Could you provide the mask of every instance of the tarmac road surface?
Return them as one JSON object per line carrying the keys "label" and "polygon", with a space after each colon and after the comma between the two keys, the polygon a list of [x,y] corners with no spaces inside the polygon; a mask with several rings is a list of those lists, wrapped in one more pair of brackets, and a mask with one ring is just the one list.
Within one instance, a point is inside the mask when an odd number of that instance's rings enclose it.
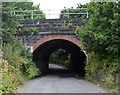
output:
{"label": "tarmac road surface", "polygon": [[[99,87],[96,85],[83,79],[80,79],[76,78],[74,74],[70,73],[67,69],[57,65],[51,64],[50,64],[49,68],[58,68],[57,70],[53,69],[50,71],[51,73],[45,76],[36,78],[28,81],[23,84],[25,85],[20,86],[19,90],[17,91],[20,93],[109,93],[109,91],[103,88]],[[63,73],[60,73],[61,72]]]}

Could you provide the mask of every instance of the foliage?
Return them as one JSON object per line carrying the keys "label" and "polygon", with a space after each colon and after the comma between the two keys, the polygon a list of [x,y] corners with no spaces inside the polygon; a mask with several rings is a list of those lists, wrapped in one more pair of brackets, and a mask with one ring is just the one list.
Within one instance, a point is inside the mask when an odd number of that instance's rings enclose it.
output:
{"label": "foliage", "polygon": [[3,43],[7,43],[12,41],[13,40],[13,36],[12,36],[16,31],[16,25],[15,27],[16,23],[15,20],[17,19],[15,18],[11,15],[10,11],[14,9],[12,4],[8,3],[2,3],[2,29],[3,27],[2,32],[2,37]]}
{"label": "foliage", "polygon": [[36,68],[33,64],[30,66],[29,67],[26,71],[25,77],[26,76],[28,76],[29,79],[36,77],[36,75],[40,74],[39,73],[39,70],[37,69]]}
{"label": "foliage", "polygon": [[[2,60],[2,65],[2,69],[0,69],[0,75],[2,72],[2,85],[0,88],[0,94],[5,93],[13,93],[17,91],[17,87],[24,82],[24,80],[33,78],[34,77],[39,74],[39,70],[37,69],[35,65],[32,61],[32,57],[28,50],[22,43],[18,41],[14,38],[14,34],[16,33],[17,29],[18,28],[22,28],[22,25],[18,24],[17,19],[17,17],[14,17],[11,13],[12,10],[19,9],[20,7],[20,5],[18,6],[16,2],[3,2],[2,7],[2,38],[3,43],[2,46],[3,46],[2,50],[4,53],[4,58]],[[28,5],[31,7],[29,8],[36,7],[31,3],[27,2],[24,4],[28,4],[26,6],[24,5],[22,6],[21,4],[21,8],[25,9],[23,8],[27,7],[25,8],[29,9]]]}
{"label": "foliage", "polygon": [[67,57],[64,62],[64,64],[66,67],[70,67],[70,55],[71,54],[67,55]]}
{"label": "foliage", "polygon": [[[17,86],[18,86],[23,83],[24,80],[33,78],[34,77],[39,74],[39,71],[35,66],[31,59],[31,56],[27,49],[18,41],[16,41],[12,42],[12,43],[8,45],[8,44],[4,46],[3,50],[4,54],[4,60],[7,60],[8,67],[6,69],[5,64],[7,63],[3,63],[2,78],[2,86],[1,91],[4,93],[12,93],[16,91],[17,91]],[[5,70],[8,69],[7,71]],[[9,48],[9,52],[8,50]]]}
{"label": "foliage", "polygon": [[[119,56],[118,55],[118,50],[119,38],[118,40],[119,20],[120,18],[118,14],[117,16],[117,11],[115,10],[119,9],[117,7],[117,3],[107,2],[109,3],[90,3],[89,7],[90,7],[89,11],[93,14],[90,15],[89,24],[81,29],[82,31],[79,32],[79,36],[80,35],[85,38],[83,40],[85,43],[86,49],[89,51],[93,51],[99,54],[104,57],[107,55],[111,55],[111,54],[115,57]],[[93,4],[95,4],[94,7],[92,7],[92,10],[90,6],[93,6]],[[112,9],[114,10],[111,10]],[[105,11],[102,11],[103,10]]]}
{"label": "foliage", "polygon": [[[12,3],[14,6],[14,10],[16,11],[17,15],[21,15],[17,18],[22,19],[38,19],[45,18],[45,14],[40,10],[40,4],[36,5],[33,4],[33,2],[28,2],[30,1],[26,2],[18,2]],[[32,15],[31,14],[33,11],[33,18],[31,17]],[[25,14],[25,15],[24,16],[24,14]]]}
{"label": "foliage", "polygon": [[120,68],[118,60],[119,58],[118,54],[119,56],[118,46],[120,43],[119,37],[120,25],[120,14],[119,16],[120,10],[120,2],[90,2],[87,6],[90,14],[88,23],[83,27],[77,27],[76,30],[77,35],[80,36],[81,39],[88,53],[88,63],[86,66],[86,78],[90,80],[100,82],[107,85],[109,87],[113,89],[116,89],[118,81],[116,84],[116,75],[120,73]]}
{"label": "foliage", "polygon": [[[115,91],[115,92],[119,91],[117,90],[120,89],[120,88],[118,88],[119,81],[118,79],[119,73],[119,69],[117,61],[117,59],[114,59],[114,60],[110,58],[100,60],[102,59],[98,57],[100,56],[99,55],[94,53],[95,52],[89,52],[88,57],[88,62],[85,68],[86,72],[86,76],[85,74],[86,79],[93,82],[94,83],[99,84],[99,83],[103,85],[108,86],[110,89]],[[114,90],[117,89],[116,91]]]}
{"label": "foliage", "polygon": [[[33,5],[33,3],[31,2],[3,2],[2,5],[2,29],[3,27],[2,34],[3,42],[8,43],[6,42],[10,42],[14,39],[13,34],[15,34],[17,31],[22,29],[23,27],[22,25],[17,22],[18,17],[16,16],[14,16],[10,13],[14,10],[22,10],[20,11],[29,10],[39,10],[35,12],[40,15],[36,15],[32,17],[35,17],[32,19],[38,19],[45,18],[45,16],[43,12],[41,11],[39,7],[41,6],[39,5]],[[21,16],[23,17],[18,18],[21,19],[31,19],[31,17]],[[31,29],[31,30],[34,35],[35,32],[36,34],[38,30],[36,29]]]}
{"label": "foliage", "polygon": [[23,83],[24,82],[24,78],[22,77],[21,72],[17,69],[19,68],[14,68],[14,67],[9,65],[8,73],[6,73],[4,68],[3,67],[2,74],[2,85],[1,90],[0,88],[1,93],[15,93],[13,92],[17,91],[17,86]]}
{"label": "foliage", "polygon": [[52,63],[61,64],[67,67],[71,66],[70,65],[70,54],[67,54],[69,53],[64,50],[60,49],[59,49],[55,51],[51,54],[50,59],[51,64]]}
{"label": "foliage", "polygon": [[72,23],[68,23],[67,26],[67,27],[71,27],[72,29],[73,25]]}
{"label": "foliage", "polygon": [[28,34],[26,33],[31,34],[35,34],[39,32],[39,29],[35,27],[33,28],[24,28],[22,24],[18,23],[16,23],[16,26],[17,32],[15,33],[20,34]]}
{"label": "foliage", "polygon": [[37,34],[39,31],[39,29],[35,27],[33,28],[24,28],[22,24],[18,23],[16,24],[17,34]]}

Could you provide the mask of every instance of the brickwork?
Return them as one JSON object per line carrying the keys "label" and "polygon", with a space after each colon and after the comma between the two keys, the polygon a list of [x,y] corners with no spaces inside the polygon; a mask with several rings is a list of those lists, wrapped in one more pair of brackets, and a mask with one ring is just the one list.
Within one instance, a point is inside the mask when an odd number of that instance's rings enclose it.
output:
{"label": "brickwork", "polygon": [[48,35],[50,36],[45,36],[45,37],[39,40],[35,43],[33,43],[32,47],[33,45],[33,51],[41,45],[46,42],[53,40],[65,40],[69,41],[73,43],[79,47],[80,45],[80,41],[75,38],[68,35]]}

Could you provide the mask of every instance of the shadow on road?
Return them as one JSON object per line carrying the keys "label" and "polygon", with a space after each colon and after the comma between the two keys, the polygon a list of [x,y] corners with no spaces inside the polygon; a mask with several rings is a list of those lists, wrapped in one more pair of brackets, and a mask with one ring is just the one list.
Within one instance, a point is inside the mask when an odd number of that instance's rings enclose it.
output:
{"label": "shadow on road", "polygon": [[52,77],[66,78],[72,78],[70,77],[80,79],[84,79],[84,77],[79,75],[71,69],[65,67],[57,64],[49,64],[49,68],[46,73],[41,75],[41,74],[33,78],[35,78],[47,76],[52,76],[50,77],[54,76]]}
{"label": "shadow on road", "polygon": [[73,73],[73,71],[68,69],[64,69],[56,68],[50,68],[48,71],[49,76],[50,75],[62,77],[75,77],[76,75],[77,74]]}
{"label": "shadow on road", "polygon": [[49,71],[48,69],[47,75],[60,77],[61,78],[67,78],[71,77],[83,79],[84,78],[80,76],[72,70],[58,65],[54,64],[50,64],[49,67]]}

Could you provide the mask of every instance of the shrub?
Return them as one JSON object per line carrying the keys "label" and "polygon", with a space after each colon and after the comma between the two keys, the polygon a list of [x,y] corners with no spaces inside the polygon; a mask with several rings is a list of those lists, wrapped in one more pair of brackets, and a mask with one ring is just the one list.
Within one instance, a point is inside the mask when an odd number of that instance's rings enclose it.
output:
{"label": "shrub", "polygon": [[6,63],[3,62],[2,71],[1,70],[2,74],[2,86],[0,90],[1,93],[12,93],[17,92],[17,87],[22,84],[23,84],[24,80],[33,78],[34,77],[39,74],[39,70],[36,67],[32,61],[32,57],[28,51],[24,46],[23,44],[15,40],[13,42],[9,44],[5,44],[3,49],[4,55],[4,59]]}

